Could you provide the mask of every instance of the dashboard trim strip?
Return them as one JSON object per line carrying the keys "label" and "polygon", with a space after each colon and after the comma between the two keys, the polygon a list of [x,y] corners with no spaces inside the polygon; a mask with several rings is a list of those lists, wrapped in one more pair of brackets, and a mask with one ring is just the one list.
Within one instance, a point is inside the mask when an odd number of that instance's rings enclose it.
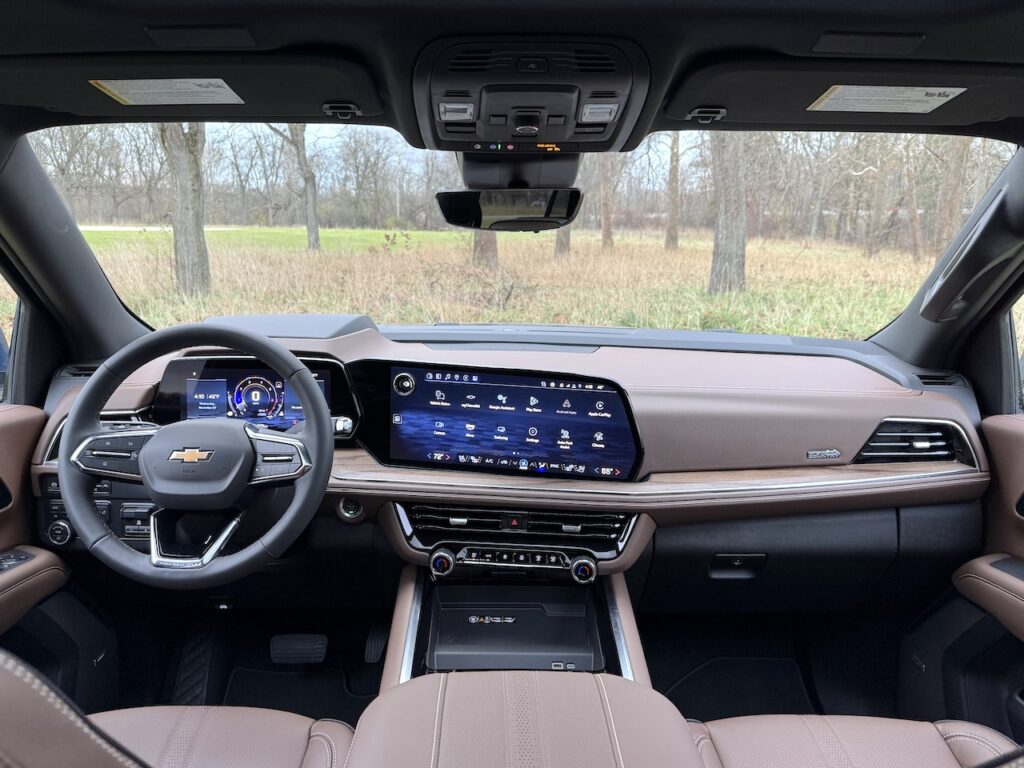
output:
{"label": "dashboard trim strip", "polygon": [[705,487],[689,490],[673,487],[655,489],[611,487],[608,483],[599,488],[580,488],[551,485],[547,487],[536,487],[496,484],[477,487],[453,481],[403,477],[346,477],[332,471],[332,480],[345,484],[346,489],[359,485],[384,487],[402,484],[406,489],[421,485],[433,489],[451,489],[463,493],[474,490],[487,491],[506,491],[531,495],[549,495],[553,493],[576,495],[606,496],[629,499],[638,499],[668,496],[683,498],[695,496],[739,496],[746,494],[856,487],[867,487],[921,480],[939,480],[957,477],[982,477],[986,474],[975,468],[959,465],[959,469],[954,469],[908,474],[881,475],[865,478],[770,483],[754,485],[736,485],[729,487]]}

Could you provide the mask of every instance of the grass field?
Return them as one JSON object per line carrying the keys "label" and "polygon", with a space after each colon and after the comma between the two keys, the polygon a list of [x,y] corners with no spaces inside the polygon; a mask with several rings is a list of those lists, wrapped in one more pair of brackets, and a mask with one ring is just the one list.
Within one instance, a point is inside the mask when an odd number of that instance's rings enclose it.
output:
{"label": "grass field", "polygon": [[[165,230],[86,230],[85,235],[114,286],[129,307],[156,327],[219,315],[292,312],[365,312],[381,323],[488,322],[526,322],[666,328],[714,329],[841,338],[866,338],[901,312],[931,267],[930,257],[916,263],[906,253],[884,252],[869,260],[858,249],[829,242],[750,241],[747,254],[747,291],[711,297],[706,292],[712,248],[711,232],[685,232],[677,252],[664,251],[660,234],[618,233],[614,250],[603,252],[595,232],[574,232],[572,256],[558,260],[553,255],[554,235],[499,234],[500,269],[482,270],[469,266],[472,237],[462,232],[389,233],[371,230],[322,230],[323,251],[306,252],[304,230],[297,228],[212,228],[207,234],[214,290],[202,300],[185,300],[174,290],[171,234]],[[13,299],[7,292],[0,295],[0,318],[10,318]]]}

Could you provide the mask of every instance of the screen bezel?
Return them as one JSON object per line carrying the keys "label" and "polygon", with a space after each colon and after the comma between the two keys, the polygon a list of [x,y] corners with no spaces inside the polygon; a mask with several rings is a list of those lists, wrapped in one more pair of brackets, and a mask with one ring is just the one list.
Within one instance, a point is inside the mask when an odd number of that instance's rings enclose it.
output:
{"label": "screen bezel", "polygon": [[[186,420],[185,397],[189,374],[198,365],[205,369],[231,369],[243,371],[258,369],[274,370],[256,357],[241,355],[205,355],[180,357],[171,360],[166,367],[154,398],[153,419],[157,424],[168,424]],[[357,414],[349,391],[346,373],[340,361],[323,358],[316,358],[301,356],[300,360],[313,372],[328,376],[326,391],[328,407],[332,415],[345,414],[355,419]],[[270,429],[283,429],[278,425],[267,425]]]}
{"label": "screen bezel", "polygon": [[[537,479],[544,481],[574,480],[604,482],[634,482],[645,457],[629,397],[623,388],[613,381],[598,376],[584,376],[561,372],[437,364],[421,361],[362,360],[346,363],[346,369],[361,406],[362,416],[356,439],[378,462],[385,466],[422,468],[437,471],[469,472]],[[557,379],[567,381],[602,384],[621,398],[636,454],[632,466],[620,477],[606,477],[595,475],[582,475],[527,473],[517,469],[463,464],[436,464],[425,460],[395,459],[391,456],[391,416],[392,368],[404,366],[420,369]]]}

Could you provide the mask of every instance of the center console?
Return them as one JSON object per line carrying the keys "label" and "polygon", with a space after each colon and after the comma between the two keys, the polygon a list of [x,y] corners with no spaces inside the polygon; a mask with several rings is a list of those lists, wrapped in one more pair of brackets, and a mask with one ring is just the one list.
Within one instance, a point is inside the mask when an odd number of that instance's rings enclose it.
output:
{"label": "center console", "polygon": [[535,579],[524,582],[507,578],[438,580],[425,569],[410,565],[403,571],[394,610],[381,690],[420,676],[440,672],[502,670],[608,673],[650,686],[650,680],[629,596],[622,574],[603,577],[585,586],[562,581]]}

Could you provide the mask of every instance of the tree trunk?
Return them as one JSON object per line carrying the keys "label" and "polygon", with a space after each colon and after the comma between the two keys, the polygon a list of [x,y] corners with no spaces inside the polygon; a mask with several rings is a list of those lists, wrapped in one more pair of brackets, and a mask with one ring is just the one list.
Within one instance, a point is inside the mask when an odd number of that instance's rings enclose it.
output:
{"label": "tree trunk", "polygon": [[614,246],[614,241],[612,225],[613,207],[613,185],[612,156],[608,153],[601,153],[600,158],[600,208],[601,230],[601,245],[603,250],[611,250]]}
{"label": "tree trunk", "polygon": [[472,264],[476,267],[488,269],[498,268],[498,251],[496,233],[488,230],[475,230],[473,243]]}
{"label": "tree trunk", "polygon": [[916,172],[914,166],[914,153],[912,149],[912,138],[905,144],[904,158],[906,185],[906,205],[908,213],[908,218],[911,252],[914,261],[919,261],[921,254],[921,246],[922,232],[918,206],[916,179]]}
{"label": "tree trunk", "polygon": [[571,253],[571,226],[565,226],[557,229],[555,244],[555,258],[568,258]]}
{"label": "tree trunk", "polygon": [[952,239],[962,222],[962,208],[964,200],[964,189],[967,185],[966,173],[972,139],[965,137],[949,137],[945,144],[944,164],[940,181],[936,230],[936,246],[944,248]]}
{"label": "tree trunk", "polygon": [[680,142],[678,130],[671,133],[669,167],[667,185],[667,207],[666,228],[664,246],[666,250],[677,250],[679,238],[680,198]]}
{"label": "tree trunk", "polygon": [[724,131],[712,131],[710,135],[711,159],[717,209],[709,292],[713,294],[744,290],[745,282],[746,214],[744,176],[744,137],[739,133]]}
{"label": "tree trunk", "polygon": [[317,214],[318,196],[316,177],[308,158],[305,139],[305,124],[288,123],[288,130],[291,143],[296,155],[297,165],[303,184],[303,195],[305,224],[307,232],[307,246],[309,250],[320,250],[321,247]]}
{"label": "tree trunk", "polygon": [[160,140],[168,161],[174,192],[174,202],[171,219],[172,223],[175,275],[178,291],[187,296],[194,297],[205,295],[210,289],[209,257],[203,228],[205,207],[202,173],[202,159],[205,141],[205,125],[201,123],[160,123],[158,129]]}

